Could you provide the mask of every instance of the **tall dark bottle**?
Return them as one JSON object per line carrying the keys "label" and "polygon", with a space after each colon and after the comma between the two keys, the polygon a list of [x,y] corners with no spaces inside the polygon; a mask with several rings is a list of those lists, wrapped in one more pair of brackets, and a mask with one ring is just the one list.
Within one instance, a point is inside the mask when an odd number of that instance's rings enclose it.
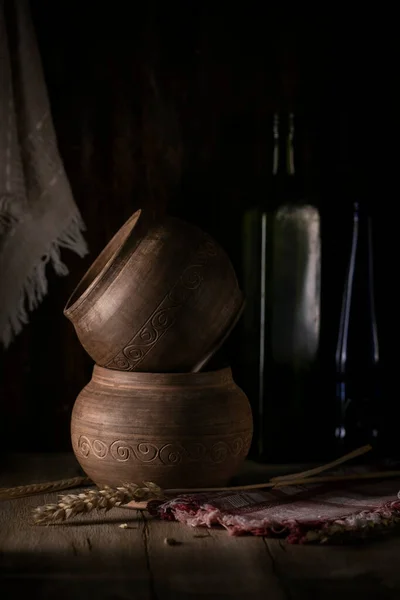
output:
{"label": "tall dark bottle", "polygon": [[371,443],[377,450],[381,444],[382,409],[380,405],[380,375],[381,371],[377,321],[375,308],[374,263],[372,239],[372,220],[367,206],[357,202],[353,204],[351,239],[347,271],[345,279],[335,360],[336,366],[336,411],[335,434],[337,452],[346,452],[364,444]]}
{"label": "tall dark bottle", "polygon": [[244,220],[243,240],[244,258],[243,262],[244,284],[247,304],[242,322],[244,358],[248,383],[245,387],[252,403],[256,426],[256,446],[253,450],[261,460],[280,462],[306,459],[306,443],[312,444],[307,427],[311,426],[308,411],[314,391],[313,375],[318,357],[320,320],[320,271],[321,251],[319,210],[306,198],[303,174],[297,167],[295,151],[296,143],[295,117],[293,113],[273,115],[272,175],[269,195],[261,204],[247,211]]}

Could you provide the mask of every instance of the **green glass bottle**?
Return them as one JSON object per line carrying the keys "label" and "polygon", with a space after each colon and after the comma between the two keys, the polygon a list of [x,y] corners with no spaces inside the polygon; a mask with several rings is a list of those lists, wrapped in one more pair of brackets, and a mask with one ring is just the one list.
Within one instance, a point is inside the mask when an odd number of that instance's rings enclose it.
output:
{"label": "green glass bottle", "polygon": [[270,192],[265,202],[246,211],[243,221],[243,282],[247,303],[242,322],[244,379],[244,387],[252,404],[255,423],[255,433],[252,451],[253,456],[271,462],[284,462],[306,459],[310,444],[304,444],[304,437],[311,429],[311,409],[316,393],[315,376],[318,360],[320,329],[320,296],[321,260],[320,218],[318,208],[306,198],[303,173],[296,168],[296,123],[294,113],[283,114],[275,113],[273,119],[272,169]]}

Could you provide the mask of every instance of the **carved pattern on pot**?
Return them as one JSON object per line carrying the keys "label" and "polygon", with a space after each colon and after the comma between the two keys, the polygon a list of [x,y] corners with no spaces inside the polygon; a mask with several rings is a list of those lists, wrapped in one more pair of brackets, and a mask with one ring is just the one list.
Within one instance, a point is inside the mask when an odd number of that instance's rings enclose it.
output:
{"label": "carved pattern on pot", "polygon": [[78,443],[81,454],[86,457],[92,452],[97,458],[102,459],[106,457],[108,453],[109,449],[106,443],[100,440],[96,439],[90,441],[88,437],[81,435]]}
{"label": "carved pattern on pot", "polygon": [[167,331],[175,322],[176,316],[187,302],[201,286],[203,280],[202,269],[206,266],[210,258],[217,256],[217,247],[212,241],[206,240],[201,243],[192,260],[192,264],[186,267],[176,283],[163,299],[141,328],[129,342],[121,352],[105,365],[107,368],[128,371],[133,371]]}
{"label": "carved pattern on pot", "polygon": [[111,456],[116,462],[138,461],[144,463],[156,462],[166,465],[197,462],[210,462],[216,464],[222,463],[229,458],[236,457],[246,454],[251,442],[251,436],[243,436],[238,435],[206,445],[201,442],[189,442],[185,445],[178,443],[167,443],[133,442],[121,439],[112,442],[108,444],[98,439],[90,440],[87,436],[81,435],[77,443],[79,454],[85,458],[91,454],[100,459]]}

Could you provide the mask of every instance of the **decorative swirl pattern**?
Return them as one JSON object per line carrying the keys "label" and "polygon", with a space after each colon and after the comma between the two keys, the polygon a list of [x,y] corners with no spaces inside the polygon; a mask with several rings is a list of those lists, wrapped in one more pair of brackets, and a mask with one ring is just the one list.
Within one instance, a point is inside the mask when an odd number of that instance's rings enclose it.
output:
{"label": "decorative swirl pattern", "polygon": [[233,441],[230,445],[231,455],[236,456],[240,455],[243,449],[243,442],[242,438],[237,438],[233,440]]}
{"label": "decorative swirl pattern", "polygon": [[135,362],[140,361],[141,359],[144,355],[144,351],[136,346],[128,346],[124,349],[124,353],[128,360]]}
{"label": "decorative swirl pattern", "polygon": [[245,435],[243,439],[244,448],[246,449],[246,453],[247,452],[251,445],[253,438],[253,433],[252,433]]}
{"label": "decorative swirl pattern", "polygon": [[159,453],[159,449],[154,444],[142,442],[138,444],[136,448],[135,455],[141,462],[152,462],[158,457]]}
{"label": "decorative swirl pattern", "polygon": [[138,338],[139,339],[141,344],[145,345],[149,345],[153,343],[157,338],[157,332],[154,328],[146,327],[140,331]]}
{"label": "decorative swirl pattern", "polygon": [[137,461],[144,463],[157,462],[157,464],[170,465],[185,463],[210,463],[219,464],[231,458],[235,458],[246,455],[250,446],[252,436],[228,436],[223,440],[208,444],[196,441],[185,444],[173,442],[168,443],[138,442],[123,440],[117,440],[109,444],[96,438],[91,442],[88,437],[81,435],[77,444],[79,453],[86,459],[91,453],[97,458],[103,459],[108,456],[119,462],[125,462],[129,460]]}
{"label": "decorative swirl pattern", "polygon": [[108,448],[106,444],[102,441],[97,439],[93,441],[92,446],[92,450],[96,457],[101,459],[105,458],[108,453]]}
{"label": "decorative swirl pattern", "polygon": [[186,454],[185,450],[181,445],[169,443],[163,446],[160,450],[160,459],[163,464],[176,464],[181,463],[184,458]]}
{"label": "decorative swirl pattern", "polygon": [[110,449],[110,453],[113,458],[119,462],[123,462],[127,461],[130,457],[132,452],[131,448],[127,442],[121,440],[117,440],[111,444]]}
{"label": "decorative swirl pattern", "polygon": [[82,456],[86,457],[90,454],[92,447],[91,449],[91,444],[89,440],[86,436],[80,436],[79,440],[78,441],[78,448]]}
{"label": "decorative swirl pattern", "polygon": [[106,364],[107,368],[125,371],[134,371],[146,356],[175,322],[178,314],[189,299],[200,287],[203,281],[202,270],[212,258],[218,254],[217,246],[209,240],[203,240],[194,257],[191,264],[186,267],[176,283],[163,299],[141,328],[118,355]]}
{"label": "decorative swirl pattern", "polygon": [[220,441],[216,443],[212,446],[210,454],[211,458],[214,463],[220,463],[224,462],[230,453],[229,445],[225,442]]}
{"label": "decorative swirl pattern", "polygon": [[158,333],[162,332],[170,327],[173,323],[176,310],[177,307],[167,307],[169,308],[164,308],[155,313],[151,320],[152,325]]}
{"label": "decorative swirl pattern", "polygon": [[130,369],[130,364],[126,357],[122,355],[118,355],[114,361],[115,368],[119,370],[125,371],[129,371]]}
{"label": "decorative swirl pattern", "polygon": [[200,287],[203,280],[200,271],[203,265],[194,265],[189,267],[182,273],[181,280],[183,286],[187,289],[191,290],[195,290]]}

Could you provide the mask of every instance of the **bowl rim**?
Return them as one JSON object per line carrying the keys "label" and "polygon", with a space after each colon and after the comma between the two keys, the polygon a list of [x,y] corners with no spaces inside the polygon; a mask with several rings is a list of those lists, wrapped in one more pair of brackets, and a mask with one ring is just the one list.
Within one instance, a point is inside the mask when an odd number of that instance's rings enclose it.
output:
{"label": "bowl rim", "polygon": [[203,371],[203,370],[218,351],[228,339],[238,323],[243,314],[246,304],[246,298],[238,286],[238,297],[240,298],[241,302],[238,309],[232,318],[226,329],[218,340],[214,344],[211,348],[203,357],[193,368],[191,371],[193,373],[198,373]]}
{"label": "bowl rim", "polygon": [[92,382],[97,382],[106,387],[117,388],[122,389],[135,387],[136,389],[142,387],[172,387],[176,386],[183,387],[214,387],[234,382],[232,376],[232,370],[230,366],[226,366],[208,371],[204,370],[196,373],[190,372],[163,372],[159,373],[153,372],[127,371],[121,371],[99,366],[95,363],[92,373],[92,377],[88,385]]}
{"label": "bowl rim", "polygon": [[66,317],[70,317],[93,291],[109,272],[116,259],[123,257],[124,248],[127,241],[135,234],[136,239],[134,245],[135,250],[142,240],[144,233],[142,225],[144,220],[143,217],[143,209],[138,209],[132,214],[116,232],[97,256],[82,277],[72,292],[65,305],[63,312]]}

